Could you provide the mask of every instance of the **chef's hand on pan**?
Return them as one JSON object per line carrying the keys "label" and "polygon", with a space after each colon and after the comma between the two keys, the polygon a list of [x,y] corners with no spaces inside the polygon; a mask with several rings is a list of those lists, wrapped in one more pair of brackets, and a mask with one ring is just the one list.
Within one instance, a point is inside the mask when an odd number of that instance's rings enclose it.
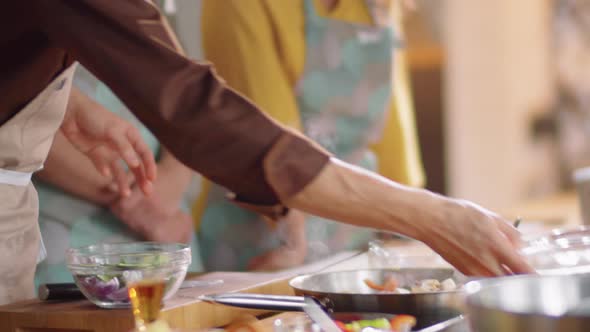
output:
{"label": "chef's hand on pan", "polygon": [[73,86],[66,114],[61,129],[65,137],[79,150],[87,155],[101,174],[114,178],[118,186],[118,191],[124,196],[130,195],[129,179],[121,163],[121,159],[126,163],[133,174],[136,182],[145,194],[150,194],[152,190],[152,182],[156,177],[156,165],[153,154],[141,137],[137,129],[131,124],[105,109]]}

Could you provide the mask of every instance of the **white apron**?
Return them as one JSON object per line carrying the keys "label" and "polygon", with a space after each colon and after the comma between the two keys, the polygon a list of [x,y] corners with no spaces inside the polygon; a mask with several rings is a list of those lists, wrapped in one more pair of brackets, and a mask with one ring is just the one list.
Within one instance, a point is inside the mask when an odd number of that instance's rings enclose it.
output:
{"label": "white apron", "polygon": [[34,172],[41,169],[50,149],[55,134],[62,123],[70,93],[72,78],[76,65],[75,63],[59,75],[39,94],[12,118],[0,127],[0,305],[34,297],[33,281],[36,263],[42,258],[43,253],[38,223],[38,200],[37,193],[31,182],[31,177]]}

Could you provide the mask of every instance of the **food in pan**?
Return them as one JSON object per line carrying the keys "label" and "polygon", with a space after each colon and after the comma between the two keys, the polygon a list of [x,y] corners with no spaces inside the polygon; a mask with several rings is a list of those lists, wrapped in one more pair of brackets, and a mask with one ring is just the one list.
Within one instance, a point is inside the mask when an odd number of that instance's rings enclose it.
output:
{"label": "food in pan", "polygon": [[414,284],[403,287],[399,287],[399,282],[392,276],[390,276],[381,284],[376,283],[369,279],[365,279],[364,282],[367,286],[373,290],[385,293],[405,294],[414,293],[423,293],[445,291],[452,291],[457,289],[457,286],[454,280],[450,278],[441,281],[434,279],[429,279],[417,280]]}
{"label": "food in pan", "polygon": [[391,277],[386,279],[384,283],[381,285],[374,282],[369,279],[365,279],[364,281],[367,286],[372,289],[380,291],[395,292],[397,288],[398,284],[395,278]]}
{"label": "food in pan", "polygon": [[347,322],[335,321],[339,328],[344,332],[360,332],[370,330],[398,332],[409,332],[416,325],[416,321],[415,317],[408,315],[399,315],[389,320],[382,318],[367,320],[359,320]]}

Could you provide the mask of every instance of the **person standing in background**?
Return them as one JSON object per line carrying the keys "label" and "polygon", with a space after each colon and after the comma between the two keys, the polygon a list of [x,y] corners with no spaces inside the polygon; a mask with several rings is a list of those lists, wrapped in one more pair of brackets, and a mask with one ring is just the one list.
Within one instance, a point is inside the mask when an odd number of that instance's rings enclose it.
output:
{"label": "person standing in background", "polygon": [[[401,47],[401,1],[351,0],[303,0],[278,2],[270,0],[236,1],[204,0],[202,10],[202,39],[205,58],[211,61],[231,86],[252,100],[283,124],[301,131],[341,159],[379,173],[397,182],[413,186],[423,186],[424,178],[418,146],[408,75]],[[202,194],[193,209],[204,265],[211,270],[274,269],[295,266],[307,259],[314,260],[343,249],[360,249],[375,235],[373,230],[338,223],[294,210],[279,223],[266,223],[261,216],[233,205],[225,199],[223,188],[206,183]]]}

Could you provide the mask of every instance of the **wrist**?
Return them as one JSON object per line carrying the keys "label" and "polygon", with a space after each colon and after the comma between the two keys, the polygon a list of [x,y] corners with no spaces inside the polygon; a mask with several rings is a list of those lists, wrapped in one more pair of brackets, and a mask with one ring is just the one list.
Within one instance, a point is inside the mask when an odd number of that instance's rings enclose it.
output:
{"label": "wrist", "polygon": [[414,189],[404,190],[400,195],[389,195],[390,201],[383,205],[393,208],[385,210],[386,216],[383,220],[388,220],[388,224],[385,228],[391,231],[408,236],[419,241],[423,241],[426,235],[433,233],[432,228],[437,227],[446,220],[450,212],[451,201],[442,196],[423,189]]}
{"label": "wrist", "polygon": [[428,237],[438,233],[437,229],[443,228],[451,216],[454,204],[452,199],[424,190],[422,190],[422,194],[417,201],[421,203],[416,208],[416,215],[414,219],[416,222],[416,234],[412,237],[420,241],[426,242]]}

